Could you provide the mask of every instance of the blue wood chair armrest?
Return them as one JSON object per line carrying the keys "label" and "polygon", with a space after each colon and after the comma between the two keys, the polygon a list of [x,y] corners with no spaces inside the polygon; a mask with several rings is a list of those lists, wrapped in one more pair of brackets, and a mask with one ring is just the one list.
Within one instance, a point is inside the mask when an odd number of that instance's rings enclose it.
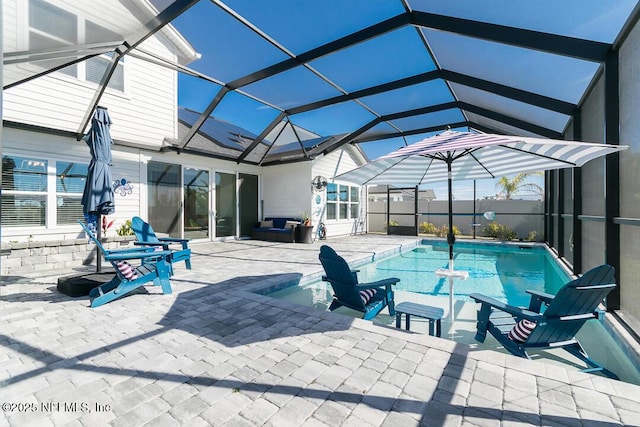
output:
{"label": "blue wood chair armrest", "polygon": [[543,319],[543,316],[538,313],[521,307],[511,306],[504,303],[496,299],[480,294],[475,293],[468,295],[474,300],[483,304],[483,306],[488,306],[493,307],[510,314],[518,318],[524,318],[529,320],[536,321]]}
{"label": "blue wood chair armrest", "polygon": [[180,243],[183,249],[188,249],[188,243],[189,239],[174,238],[168,237],[158,238],[159,241],[169,243]]}
{"label": "blue wood chair armrest", "polygon": [[355,288],[358,290],[371,289],[369,288],[385,287],[389,286],[394,285],[400,281],[400,279],[398,278],[387,278],[374,282],[366,283],[362,283],[358,284]]}
{"label": "blue wood chair armrest", "polygon": [[540,313],[543,303],[547,305],[555,298],[555,295],[539,291],[533,290],[527,290],[526,292],[530,294],[531,296],[529,307],[529,310]]}
{"label": "blue wood chair armrest", "polygon": [[144,252],[153,252],[153,248],[138,248],[135,247],[131,248],[118,249],[108,250],[104,250],[105,257],[106,255],[117,254],[122,254]]}
{"label": "blue wood chair armrest", "polygon": [[108,261],[117,261],[133,259],[142,259],[164,257],[171,255],[171,251],[142,251],[138,250],[137,252],[117,253],[113,253],[105,255],[105,259]]}
{"label": "blue wood chair armrest", "polygon": [[162,238],[158,238],[158,240],[166,242],[171,242],[178,243],[187,242],[191,239],[174,238],[168,237],[160,237]]}
{"label": "blue wood chair armrest", "polygon": [[163,247],[165,251],[169,249],[168,248],[169,244],[167,243],[154,242],[142,241],[137,241],[133,243],[135,244],[133,245],[140,246]]}
{"label": "blue wood chair armrest", "polygon": [[555,297],[555,295],[539,291],[533,290],[526,290],[526,294],[527,293],[538,298],[549,301],[553,300]]}

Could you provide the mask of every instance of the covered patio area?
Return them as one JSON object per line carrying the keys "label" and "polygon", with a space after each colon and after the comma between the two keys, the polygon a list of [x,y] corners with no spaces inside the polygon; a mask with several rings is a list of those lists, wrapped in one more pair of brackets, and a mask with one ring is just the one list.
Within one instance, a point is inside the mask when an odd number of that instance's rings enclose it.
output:
{"label": "covered patio area", "polygon": [[[64,270],[48,277],[21,277],[3,285],[0,300],[4,326],[0,339],[2,402],[11,404],[0,415],[10,425],[170,425],[488,425],[634,425],[640,415],[640,386],[577,372],[575,368],[519,358],[421,334],[417,334],[256,294],[255,289],[321,274],[318,252],[320,242],[303,245],[247,241],[193,244],[192,271],[177,266],[171,295],[148,293],[133,295],[92,310],[84,298],[73,299],[55,291],[55,282]],[[351,261],[397,251],[416,244],[415,238],[367,235],[327,240],[329,244]]]}

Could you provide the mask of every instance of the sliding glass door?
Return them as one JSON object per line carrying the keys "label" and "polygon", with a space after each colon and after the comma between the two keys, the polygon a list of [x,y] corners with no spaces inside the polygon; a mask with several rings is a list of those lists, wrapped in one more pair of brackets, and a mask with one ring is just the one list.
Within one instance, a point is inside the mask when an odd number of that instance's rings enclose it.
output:
{"label": "sliding glass door", "polygon": [[215,211],[216,237],[228,237],[236,235],[237,219],[236,173],[215,172]]}
{"label": "sliding glass door", "polygon": [[254,226],[258,220],[258,176],[249,174],[239,173],[239,200],[240,222],[240,237],[250,237]]}
{"label": "sliding glass door", "polygon": [[184,171],[184,237],[190,239],[200,239],[209,237],[209,210],[210,206],[209,187],[209,179],[210,175],[209,171],[195,168],[186,167]]}
{"label": "sliding glass door", "polygon": [[149,222],[157,233],[165,233],[172,237],[181,237],[181,217],[182,209],[181,176],[182,169],[180,165],[171,164],[152,161],[147,164],[148,200],[148,204]]}

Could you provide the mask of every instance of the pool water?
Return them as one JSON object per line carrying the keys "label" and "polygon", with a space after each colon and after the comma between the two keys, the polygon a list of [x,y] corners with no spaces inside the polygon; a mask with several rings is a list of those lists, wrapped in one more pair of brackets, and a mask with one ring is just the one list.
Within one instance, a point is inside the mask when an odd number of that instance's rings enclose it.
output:
{"label": "pool water", "polygon": [[[467,280],[454,280],[454,299],[471,302],[470,293],[480,293],[497,299],[511,305],[529,306],[529,295],[524,291],[535,290],[554,294],[571,279],[555,262],[544,247],[538,246],[482,244],[461,242],[455,244],[454,257],[454,269],[466,271],[470,274]],[[449,296],[448,279],[436,276],[435,269],[447,269],[449,253],[447,242],[429,242],[408,252],[360,267],[359,282],[369,282],[384,277],[395,277],[402,279],[394,289],[398,290],[435,296]]]}

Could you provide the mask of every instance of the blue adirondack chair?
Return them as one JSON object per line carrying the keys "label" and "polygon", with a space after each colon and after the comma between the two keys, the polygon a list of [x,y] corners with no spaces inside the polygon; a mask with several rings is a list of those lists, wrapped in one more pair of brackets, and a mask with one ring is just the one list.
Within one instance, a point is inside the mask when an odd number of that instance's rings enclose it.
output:
{"label": "blue adirondack chair", "polygon": [[[484,343],[487,331],[492,335],[512,354],[530,359],[528,349],[562,348],[586,363],[589,367],[584,372],[600,371],[610,377],[617,378],[614,374],[591,359],[575,336],[588,319],[598,319],[605,314],[597,308],[610,291],[616,287],[613,267],[605,264],[590,270],[580,277],[564,285],[555,296],[543,292],[527,291],[531,296],[529,308],[511,306],[481,294],[471,294],[470,297],[481,304],[477,314],[477,332],[475,339]],[[517,322],[525,326],[526,321],[534,322],[524,335],[516,336],[514,328]]]}
{"label": "blue adirondack chair", "polygon": [[[106,261],[111,263],[115,271],[114,277],[110,281],[91,290],[89,294],[92,307],[97,307],[126,295],[132,291],[151,282],[156,286],[160,286],[163,294],[171,294],[172,290],[170,282],[170,266],[167,261],[171,254],[171,251],[157,251],[152,248],[132,248],[117,250],[107,250],[88,227],[83,222],[79,221],[86,234],[98,247],[104,255]],[[138,260],[145,263],[137,267],[132,267],[129,261]]]}
{"label": "blue adirondack chair", "polygon": [[132,225],[131,227],[135,234],[138,241],[133,243],[136,245],[151,247],[162,247],[163,250],[170,250],[169,244],[180,244],[182,249],[178,250],[172,250],[169,259],[170,265],[177,262],[184,261],[187,269],[191,269],[191,250],[188,246],[188,239],[174,238],[166,237],[158,238],[150,224],[149,224],[136,215],[132,219]]}
{"label": "blue adirondack chair", "polygon": [[[343,306],[359,311],[363,313],[363,319],[369,320],[373,318],[387,305],[391,316],[395,316],[394,295],[392,286],[401,280],[397,278],[389,278],[369,283],[358,283],[357,270],[351,270],[346,261],[327,245],[323,245],[320,249],[319,258],[324,268],[326,275],[322,276],[322,280],[329,282],[334,292],[334,298],[328,310],[332,311]],[[375,294],[365,303],[360,292],[372,289],[376,289]]]}

